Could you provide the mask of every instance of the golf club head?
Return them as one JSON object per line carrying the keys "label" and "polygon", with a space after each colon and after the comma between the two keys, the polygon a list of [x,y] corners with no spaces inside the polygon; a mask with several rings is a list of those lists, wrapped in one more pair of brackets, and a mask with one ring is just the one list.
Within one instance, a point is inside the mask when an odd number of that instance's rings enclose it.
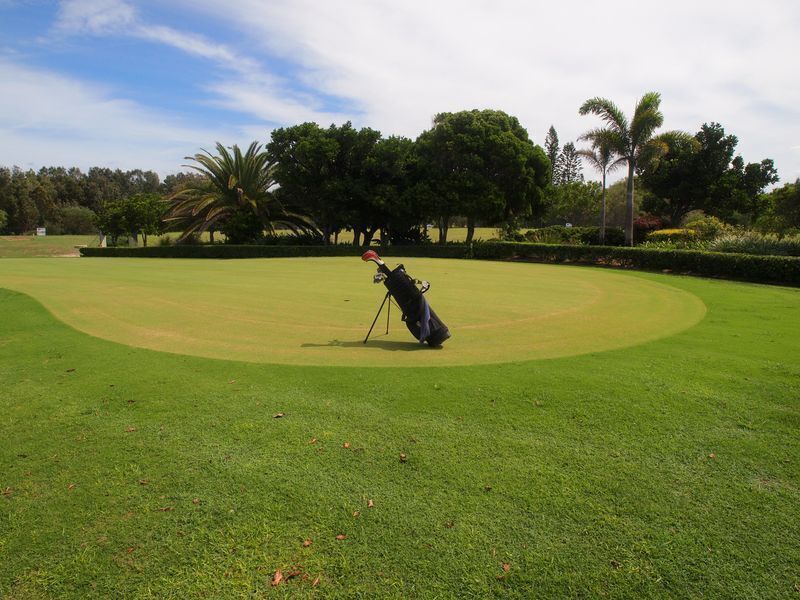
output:
{"label": "golf club head", "polygon": [[379,265],[383,265],[384,264],[377,253],[373,250],[368,250],[361,257],[363,261],[370,261],[374,262]]}

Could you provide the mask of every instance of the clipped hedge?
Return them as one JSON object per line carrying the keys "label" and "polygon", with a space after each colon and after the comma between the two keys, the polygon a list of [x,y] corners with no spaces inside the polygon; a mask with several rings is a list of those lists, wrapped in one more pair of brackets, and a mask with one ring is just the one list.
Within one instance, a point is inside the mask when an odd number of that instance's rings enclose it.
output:
{"label": "clipped hedge", "polygon": [[[558,245],[506,242],[476,242],[471,245],[461,244],[378,247],[373,248],[383,256],[450,258],[469,258],[491,260],[524,260],[549,263],[571,263],[629,268],[788,285],[800,285],[800,257],[768,256],[685,250],[575,245]],[[360,256],[364,249],[348,245],[314,246],[240,246],[223,244],[196,246],[161,246],[142,248],[80,248],[81,256],[188,258],[214,258],[218,259],[332,256]]]}
{"label": "clipped hedge", "polygon": [[[323,246],[297,245],[247,245],[215,244],[213,245],[186,245],[133,247],[81,248],[81,256],[90,257],[180,258],[227,259],[257,258],[314,257],[359,256],[364,252],[364,248],[343,244]],[[397,256],[451,258],[464,258],[467,250],[465,244],[449,244],[442,246],[434,245],[378,247],[371,247],[383,256]]]}

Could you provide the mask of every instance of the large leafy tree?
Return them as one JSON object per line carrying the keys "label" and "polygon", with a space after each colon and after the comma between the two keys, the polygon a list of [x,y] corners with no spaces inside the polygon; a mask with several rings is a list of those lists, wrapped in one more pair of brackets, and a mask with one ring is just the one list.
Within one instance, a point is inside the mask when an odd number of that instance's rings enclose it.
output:
{"label": "large leafy tree", "polygon": [[440,243],[446,242],[448,219],[458,214],[467,218],[467,243],[472,240],[477,219],[488,223],[500,221],[514,215],[525,215],[542,210],[542,190],[550,180],[550,164],[543,150],[531,142],[526,131],[516,118],[500,111],[488,110],[472,110],[453,113],[441,113],[435,117],[432,129],[422,133],[417,141],[420,164],[436,202],[440,232]]}
{"label": "large leafy tree", "polygon": [[738,140],[735,135],[727,135],[719,123],[703,124],[699,132],[692,138],[675,140],[667,152],[661,159],[642,170],[643,183],[653,195],[643,207],[648,211],[662,215],[677,225],[685,214],[693,210],[702,210],[706,213],[725,219],[732,219],[735,214],[746,214],[755,218],[760,209],[758,198],[766,186],[778,179],[772,161],[767,159],[759,163],[744,164],[743,158],[734,155]]}
{"label": "large leafy tree", "polygon": [[290,204],[304,207],[321,229],[326,243],[342,229],[348,227],[354,231],[354,244],[369,243],[376,230],[385,224],[384,200],[375,193],[375,164],[369,165],[381,137],[379,132],[368,128],[356,129],[348,122],[340,126],[332,125],[325,130],[313,122],[274,130],[267,150],[275,166],[275,179],[279,186],[277,196]]}
{"label": "large leafy tree", "polygon": [[590,142],[592,148],[578,150],[578,155],[589,163],[593,168],[601,173],[602,183],[601,202],[599,224],[600,229],[599,240],[601,245],[605,243],[606,215],[607,174],[619,167],[620,161],[614,149],[614,139],[607,130],[600,130],[591,135],[585,135],[580,139]]}
{"label": "large leafy tree", "polygon": [[[182,238],[211,229],[224,229],[226,225],[231,225],[229,240],[233,243],[251,241],[265,230],[273,234],[277,226],[296,231],[306,231],[312,229],[310,222],[301,214],[286,209],[275,197],[271,189],[274,185],[273,168],[268,155],[257,142],[252,142],[244,154],[236,144],[229,149],[220,144],[216,144],[217,156],[205,151],[186,158],[197,164],[186,165],[204,176],[203,180],[193,181],[170,198],[172,205],[166,220],[180,224],[183,229]],[[241,221],[247,221],[246,226],[242,226]]]}
{"label": "large leafy tree", "polygon": [[656,92],[648,92],[642,96],[637,103],[630,121],[612,101],[604,98],[596,97],[588,100],[578,109],[581,115],[593,114],[598,116],[606,123],[605,127],[587,132],[583,137],[588,140],[601,135],[608,136],[614,149],[628,166],[626,209],[625,222],[625,240],[627,245],[633,245],[634,195],[634,178],[638,168],[666,153],[670,142],[676,139],[682,139],[687,136],[681,132],[670,132],[655,136],[656,130],[662,126],[664,118],[660,108],[661,96]]}

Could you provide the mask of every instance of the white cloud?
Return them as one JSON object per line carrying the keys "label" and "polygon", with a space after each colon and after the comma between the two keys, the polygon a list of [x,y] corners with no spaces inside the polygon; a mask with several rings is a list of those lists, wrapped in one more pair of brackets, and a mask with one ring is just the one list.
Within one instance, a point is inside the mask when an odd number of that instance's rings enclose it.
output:
{"label": "white cloud", "polygon": [[323,2],[308,0],[237,0],[235,7],[210,0],[180,0],[186,5],[232,24],[263,49],[297,63],[304,83],[323,93],[352,99],[364,113],[359,121],[387,132],[416,136],[437,112],[477,107],[500,108],[518,116],[539,144],[552,122],[565,142],[595,124],[590,117],[579,117],[576,110],[589,95],[612,97],[626,112],[631,112],[638,96],[651,89],[662,92],[666,127],[696,132],[703,122],[715,120],[740,138],[739,150],[749,162],[773,156],[784,180],[800,176],[800,161],[786,150],[800,139],[800,89],[794,82],[794,57],[800,54],[800,13],[792,0],[774,0],[755,5],[738,0],[732,2],[676,0],[670,3],[624,0],[611,4],[570,0],[545,5],[521,0],[440,1],[350,0]]}
{"label": "white cloud", "polygon": [[212,147],[215,140],[230,141],[231,133],[175,123],[178,119],[141,106],[131,101],[114,98],[108,91],[47,71],[25,67],[0,59],[0,81],[13,85],[13,94],[4,88],[0,96],[0,164],[32,168],[50,165],[79,166],[83,168],[96,165],[124,168],[152,169],[164,174],[177,171],[186,161],[182,158],[200,147]]}
{"label": "white cloud", "polygon": [[226,45],[215,42],[202,36],[163,25],[150,23],[142,19],[131,5],[123,0],[63,0],[54,31],[73,35],[87,33],[98,35],[121,34],[172,47],[188,54],[210,60],[223,68],[224,76],[198,86],[215,95],[213,104],[248,114],[268,123],[291,124],[309,120],[322,122],[343,121],[348,116],[317,109],[319,102],[309,95],[296,93],[288,82],[265,71],[255,59],[245,56]]}

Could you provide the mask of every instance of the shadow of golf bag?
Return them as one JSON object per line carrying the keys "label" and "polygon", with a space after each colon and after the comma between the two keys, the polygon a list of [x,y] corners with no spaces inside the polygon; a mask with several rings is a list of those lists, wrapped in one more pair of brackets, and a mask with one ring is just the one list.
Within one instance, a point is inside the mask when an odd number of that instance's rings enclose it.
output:
{"label": "shadow of golf bag", "polygon": [[376,262],[379,272],[383,274],[383,283],[391,296],[402,311],[402,318],[411,334],[422,343],[427,343],[433,347],[441,346],[451,335],[447,327],[439,318],[430,306],[422,294],[430,287],[424,283],[422,291],[418,288],[415,281],[406,272],[402,264],[391,271],[374,251],[370,250],[362,256],[362,260]]}

